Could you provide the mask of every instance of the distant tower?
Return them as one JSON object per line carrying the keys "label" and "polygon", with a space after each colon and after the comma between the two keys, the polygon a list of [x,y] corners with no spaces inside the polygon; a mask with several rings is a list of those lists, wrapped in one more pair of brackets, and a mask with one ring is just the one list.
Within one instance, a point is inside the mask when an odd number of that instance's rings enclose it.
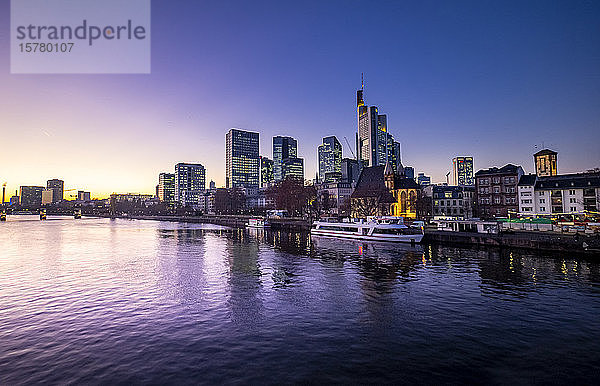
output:
{"label": "distant tower", "polygon": [[548,149],[544,149],[534,154],[534,158],[536,174],[539,177],[553,176],[557,175],[557,152]]}

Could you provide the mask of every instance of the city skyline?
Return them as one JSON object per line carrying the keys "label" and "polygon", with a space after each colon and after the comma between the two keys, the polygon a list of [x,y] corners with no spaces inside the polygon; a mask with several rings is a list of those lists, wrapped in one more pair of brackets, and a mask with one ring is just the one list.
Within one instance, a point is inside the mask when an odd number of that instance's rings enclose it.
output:
{"label": "city skyline", "polygon": [[[365,72],[365,91],[369,105],[378,106],[387,116],[389,130],[402,145],[402,162],[432,177],[432,182],[444,182],[452,158],[465,153],[475,158],[474,171],[513,162],[533,174],[532,154],[547,147],[561,154],[559,173],[573,173],[600,166],[599,94],[600,40],[593,23],[600,11],[599,4],[580,2],[478,5],[381,5],[363,20],[359,6],[341,9],[336,3],[312,5],[271,4],[281,17],[267,27],[260,27],[269,16],[246,6],[234,11],[223,5],[211,5],[202,10],[193,3],[171,8],[154,2],[152,75],[9,75],[8,54],[0,57],[2,92],[0,104],[2,142],[0,183],[7,182],[7,197],[21,186],[42,186],[47,179],[58,178],[65,181],[65,188],[91,191],[94,197],[106,197],[113,192],[154,193],[157,174],[180,162],[200,163],[206,167],[206,180],[225,186],[225,133],[233,127],[261,133],[260,155],[272,158],[270,138],[278,135],[290,136],[298,140],[298,157],[305,160],[305,177],[310,180],[317,173],[316,150],[323,137],[335,135],[343,146],[343,157],[353,158],[343,137],[347,137],[353,150],[356,129],[355,92],[360,86],[360,73]],[[212,30],[217,38],[203,43],[196,51],[188,45],[196,35],[181,38],[181,44],[171,45],[177,35],[194,28],[199,35]],[[382,59],[375,62],[350,60],[363,42],[373,41]],[[8,3],[0,4],[0,25],[8,32],[9,18]],[[386,21],[380,32],[368,27],[379,18]],[[221,65],[251,55],[243,66]],[[240,25],[220,27],[219,22],[233,17]],[[8,50],[8,34],[0,34],[0,48]],[[295,50],[281,43],[297,42]],[[509,11],[518,10],[520,17],[515,19]],[[251,31],[247,37],[239,37],[241,31]]]}

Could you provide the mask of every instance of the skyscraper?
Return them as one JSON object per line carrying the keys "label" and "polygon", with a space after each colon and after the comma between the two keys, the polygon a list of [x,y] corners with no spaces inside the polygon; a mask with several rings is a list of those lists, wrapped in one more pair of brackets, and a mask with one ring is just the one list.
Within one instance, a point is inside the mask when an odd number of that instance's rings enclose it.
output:
{"label": "skyscraper", "polygon": [[20,199],[20,206],[32,209],[36,209],[40,207],[42,200],[42,192],[45,188],[41,186],[21,186],[19,195]]}
{"label": "skyscraper", "polygon": [[175,201],[175,174],[171,173],[160,173],[159,175],[158,194],[158,198],[162,201],[172,205]]}
{"label": "skyscraper", "polygon": [[282,172],[282,167],[284,159],[293,158],[297,158],[297,140],[291,137],[277,136],[273,138],[273,172],[275,181],[279,181],[284,179]]}
{"label": "skyscraper", "polygon": [[473,170],[473,158],[471,157],[460,156],[454,158],[452,162],[453,164],[453,177],[454,185],[466,186],[471,186],[475,184]]}
{"label": "skyscraper", "polygon": [[320,182],[324,182],[328,180],[328,176],[335,176],[336,174],[341,177],[342,147],[341,145],[335,136],[324,137],[321,145],[318,146],[319,178]]}
{"label": "skyscraper", "polygon": [[534,157],[536,174],[538,177],[542,177],[553,176],[557,175],[557,152],[548,149],[544,149],[534,154]]}
{"label": "skyscraper", "polygon": [[260,185],[262,188],[266,187],[274,181],[273,161],[266,157],[261,156],[260,158],[261,180]]}
{"label": "skyscraper", "polygon": [[56,179],[52,179],[47,181],[47,189],[51,189],[53,191],[52,196],[52,203],[54,203],[62,201],[64,193],[64,181],[62,180]]}
{"label": "skyscraper", "polygon": [[357,182],[360,172],[358,161],[354,159],[347,158],[343,158],[341,164],[341,176],[342,174],[341,182],[353,184]]}
{"label": "skyscraper", "polygon": [[241,187],[258,189],[260,178],[259,151],[259,134],[255,132],[251,132],[232,128],[226,135],[226,188],[233,188]]}
{"label": "skyscraper", "polygon": [[361,162],[362,166],[372,166],[385,165],[389,158],[391,150],[388,145],[388,133],[387,116],[378,114],[378,110],[376,106],[366,106],[364,102],[363,93],[363,88],[357,91],[357,108],[358,130],[357,143],[358,157]]}
{"label": "skyscraper", "polygon": [[302,158],[287,158],[283,160],[282,167],[282,179],[284,180],[288,178],[293,178],[301,180],[304,180],[304,163]]}
{"label": "skyscraper", "polygon": [[175,200],[181,205],[195,207],[199,206],[200,195],[205,191],[205,170],[204,166],[200,164],[178,163],[175,167]]}

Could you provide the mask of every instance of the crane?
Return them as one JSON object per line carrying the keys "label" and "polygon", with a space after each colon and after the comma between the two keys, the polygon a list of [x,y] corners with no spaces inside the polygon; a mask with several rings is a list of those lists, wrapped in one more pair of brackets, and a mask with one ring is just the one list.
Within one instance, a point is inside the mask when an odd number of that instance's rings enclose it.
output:
{"label": "crane", "polygon": [[346,136],[344,136],[345,141],[347,145],[350,150],[350,151],[355,159],[356,159],[356,156]]}

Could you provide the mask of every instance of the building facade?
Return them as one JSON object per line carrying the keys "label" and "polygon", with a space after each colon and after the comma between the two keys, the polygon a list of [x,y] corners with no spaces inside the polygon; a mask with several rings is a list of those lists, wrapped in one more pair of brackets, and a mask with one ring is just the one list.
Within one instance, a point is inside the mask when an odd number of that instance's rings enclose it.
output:
{"label": "building facade", "polygon": [[45,188],[41,186],[21,186],[19,194],[20,200],[20,205],[25,208],[36,209],[41,206],[42,198],[42,192]]}
{"label": "building facade", "polygon": [[598,212],[600,208],[600,173],[579,173],[541,177],[532,174],[522,176],[518,184],[519,204],[519,214],[524,215],[543,215],[547,216],[591,212]]}
{"label": "building facade", "polygon": [[316,185],[317,194],[323,202],[325,196],[327,199],[327,210],[330,215],[345,216],[349,216],[350,214],[351,196],[353,192],[352,183],[332,181],[334,182],[324,182]]}
{"label": "building facade", "polygon": [[452,160],[453,172],[453,180],[455,186],[462,186],[466,185],[471,186],[475,185],[474,176],[473,161],[473,157],[461,156],[456,157]]}
{"label": "building facade", "polygon": [[47,189],[51,189],[53,191],[52,198],[52,203],[56,203],[61,201],[63,200],[64,192],[64,181],[59,179],[52,179],[47,181]]}
{"label": "building facade", "polygon": [[260,187],[263,188],[270,186],[274,181],[274,162],[268,158],[261,156],[260,161],[261,176]]}
{"label": "building facade", "polygon": [[189,207],[197,208],[200,204],[200,197],[205,190],[205,170],[204,166],[200,164],[184,163],[178,163],[175,167],[175,201],[180,205],[184,207],[191,206]]}
{"label": "building facade", "polygon": [[[357,137],[357,153],[359,162],[365,167],[385,165],[387,161],[391,161],[394,150],[394,140],[388,133],[388,129],[387,116],[378,113],[378,108],[375,106],[369,106],[365,105],[363,93],[363,87],[357,93],[357,124],[358,128]],[[397,160],[399,161],[399,149]]]}
{"label": "building facade", "polygon": [[259,133],[235,129],[231,129],[226,135],[226,188],[236,188],[241,187],[258,189],[260,181],[259,137]]}
{"label": "building facade", "polygon": [[336,175],[337,176],[341,177],[342,149],[341,145],[335,136],[324,137],[321,145],[318,146],[318,164],[319,182],[329,182],[334,181]]}
{"label": "building facade", "polygon": [[46,188],[47,189],[43,189],[42,194],[41,201],[41,205],[45,205],[52,204],[53,202],[54,191],[52,189]]}
{"label": "building facade", "polygon": [[77,196],[77,201],[82,202],[87,202],[91,201],[91,192],[82,191],[78,191]]}
{"label": "building facade", "polygon": [[534,159],[536,174],[539,178],[540,177],[554,176],[558,174],[557,167],[557,152],[548,149],[544,149],[534,154]]}
{"label": "building facade", "polygon": [[417,183],[421,186],[426,186],[431,184],[431,177],[429,176],[427,176],[423,173],[418,173],[417,179]]}
{"label": "building facade", "polygon": [[282,163],[282,179],[284,180],[288,178],[293,178],[301,180],[304,180],[304,160],[301,158],[285,158]]}
{"label": "building facade", "polygon": [[176,202],[175,197],[175,174],[171,173],[159,173],[159,179],[158,190],[157,195],[160,201],[162,201],[168,204],[172,204]]}
{"label": "building facade", "polygon": [[508,164],[500,168],[494,167],[487,169],[478,171],[475,175],[477,201],[479,216],[484,218],[499,217],[509,217],[509,215],[517,213],[519,209],[518,196],[518,183],[523,173],[522,167],[510,164]]}
{"label": "building facade", "polygon": [[290,158],[297,158],[298,154],[297,145],[297,140],[291,137],[281,136],[273,137],[273,172],[275,181],[280,181],[284,179],[283,172],[283,160]]}
{"label": "building facade", "polygon": [[355,185],[358,179],[360,172],[359,163],[357,160],[348,158],[343,158],[341,162],[341,182],[346,182]]}
{"label": "building facade", "polygon": [[474,217],[475,191],[475,186],[459,186],[437,185],[431,185],[424,188],[424,194],[432,198],[432,216],[446,217],[469,218]]}

